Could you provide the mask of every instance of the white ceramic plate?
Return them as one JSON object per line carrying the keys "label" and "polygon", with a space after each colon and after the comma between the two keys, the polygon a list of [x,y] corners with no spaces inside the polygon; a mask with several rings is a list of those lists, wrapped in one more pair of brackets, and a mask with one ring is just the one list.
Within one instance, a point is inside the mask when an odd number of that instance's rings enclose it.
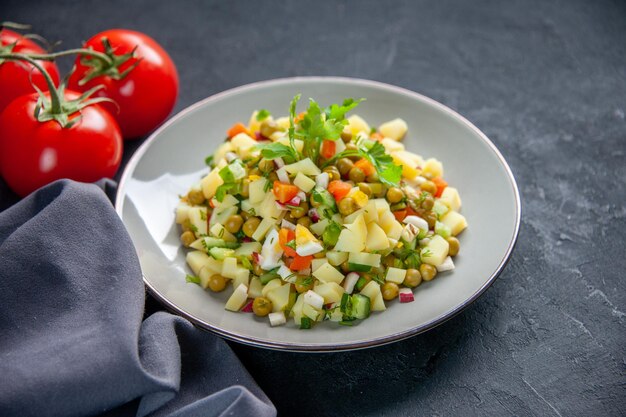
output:
{"label": "white ceramic plate", "polygon": [[[261,347],[295,351],[334,351],[370,347],[403,339],[435,327],[464,309],[487,289],[501,271],[509,257],[516,241],[520,222],[520,198],[514,178],[503,157],[485,135],[460,115],[431,99],[410,91],[381,83],[356,79],[329,77],[306,77],[274,80],[247,85],[215,95],[191,106],[171,119],[147,139],[128,164],[119,186],[116,208],[125,224],[137,250],[146,284],[151,293],[169,309],[185,317],[197,325],[231,340]],[[236,121],[247,121],[253,109],[265,108],[275,115],[287,115],[290,100],[296,93],[302,93],[301,107],[305,107],[309,96],[323,105],[339,102],[348,97],[368,99],[354,111],[374,126],[398,116],[407,121],[410,130],[404,142],[408,149],[427,157],[435,157],[443,162],[446,180],[460,191],[463,202],[462,212],[470,225],[460,236],[461,250],[455,261],[457,269],[450,273],[441,274],[434,280],[415,289],[415,302],[404,304],[392,301],[384,313],[376,313],[351,328],[326,321],[307,331],[297,329],[294,324],[271,328],[266,318],[260,319],[248,314],[225,311],[223,307],[229,291],[218,294],[203,291],[199,286],[186,283],[185,251],[181,247],[178,226],[174,224],[174,209],[180,196],[207,171],[203,158],[213,152],[225,136],[224,132]]]}

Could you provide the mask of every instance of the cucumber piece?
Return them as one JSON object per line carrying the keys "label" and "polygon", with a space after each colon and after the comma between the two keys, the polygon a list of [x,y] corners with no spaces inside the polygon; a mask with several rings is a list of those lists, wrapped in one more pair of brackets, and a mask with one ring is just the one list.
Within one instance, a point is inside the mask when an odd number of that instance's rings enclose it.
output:
{"label": "cucumber piece", "polygon": [[361,291],[369,281],[365,280],[367,279],[361,276],[358,280],[356,284],[355,283],[355,288],[357,291]]}
{"label": "cucumber piece", "polygon": [[312,321],[309,317],[303,316],[300,321],[300,329],[310,329],[312,325]]}
{"label": "cucumber piece", "polygon": [[262,284],[264,285],[271,281],[275,279],[279,279],[281,278],[277,273],[277,272],[279,268],[275,268],[261,275],[259,278]]}
{"label": "cucumber piece", "polygon": [[357,264],[359,263],[354,263],[348,262],[348,267],[349,271],[358,272],[370,272],[372,267],[369,265]]}
{"label": "cucumber piece", "polygon": [[343,321],[350,321],[358,319],[364,319],[370,316],[369,315],[371,310],[371,300],[365,295],[359,294],[355,294],[351,296],[346,293],[343,294],[340,306],[340,310],[343,314]]}
{"label": "cucumber piece", "polygon": [[336,203],[334,197],[326,189],[319,187],[315,187],[312,192],[314,201],[318,202],[323,206],[329,207],[332,211],[336,211]]}
{"label": "cucumber piece", "polygon": [[203,245],[207,251],[214,247],[234,249],[239,248],[240,244],[236,242],[227,242],[222,239],[211,237],[203,237]]}
{"label": "cucumber piece", "polygon": [[371,304],[370,298],[366,296],[361,294],[355,294],[351,296],[352,306],[351,317],[358,319],[364,319],[370,316]]}
{"label": "cucumber piece", "polygon": [[234,257],[234,255],[235,251],[233,249],[217,247],[214,247],[209,249],[209,253],[214,259],[219,260],[223,260],[226,258],[230,257]]}
{"label": "cucumber piece", "polygon": [[451,228],[445,224],[439,221],[437,221],[435,227],[435,233],[439,235],[445,239],[451,236]]}
{"label": "cucumber piece", "polygon": [[449,209],[446,205],[439,201],[435,201],[432,210],[436,214],[438,218],[440,218],[449,211]]}
{"label": "cucumber piece", "polygon": [[351,298],[349,294],[345,293],[344,293],[341,300],[340,305],[340,311],[346,315],[351,308]]}

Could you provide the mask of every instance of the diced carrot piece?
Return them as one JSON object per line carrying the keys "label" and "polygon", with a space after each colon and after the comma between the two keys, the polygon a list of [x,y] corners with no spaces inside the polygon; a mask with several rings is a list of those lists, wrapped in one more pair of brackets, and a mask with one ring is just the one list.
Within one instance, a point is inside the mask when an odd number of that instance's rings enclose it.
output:
{"label": "diced carrot piece", "polygon": [[437,187],[435,195],[436,198],[440,197],[443,191],[448,185],[448,183],[441,177],[436,177],[432,179],[432,181]]}
{"label": "diced carrot piece", "polygon": [[295,239],[295,231],[285,228],[281,228],[279,232],[279,243],[281,247],[287,256],[297,256],[296,250],[286,244],[292,241]]}
{"label": "diced carrot piece", "polygon": [[376,171],[375,167],[368,160],[364,158],[363,158],[355,162],[354,166],[360,168],[364,173],[367,176],[374,174]]}
{"label": "diced carrot piece", "polygon": [[398,210],[393,212],[393,214],[395,217],[397,221],[402,222],[407,216],[407,209],[402,209],[404,210]]}
{"label": "diced carrot piece", "polygon": [[305,116],[306,112],[300,112],[294,119],[294,123],[296,124],[303,120],[304,116]]}
{"label": "diced carrot piece", "polygon": [[247,128],[244,124],[239,122],[239,123],[234,124],[227,132],[228,137],[231,138],[241,133],[245,133],[249,135],[249,132]]}
{"label": "diced carrot piece", "polygon": [[381,133],[377,132],[375,132],[370,135],[371,140],[372,139],[378,141],[382,141],[382,140],[384,137]]}
{"label": "diced carrot piece", "polygon": [[313,257],[312,255],[304,256],[300,256],[296,254],[293,260],[289,266],[289,268],[293,271],[300,271],[309,268],[312,262]]}
{"label": "diced carrot piece", "polygon": [[335,155],[336,151],[336,142],[331,140],[324,140],[322,143],[321,151],[320,152],[321,156],[327,159],[331,158]]}
{"label": "diced carrot piece", "polygon": [[279,181],[274,181],[273,190],[275,196],[279,202],[285,204],[297,195],[299,191],[298,187],[294,185],[283,183]]}
{"label": "diced carrot piece", "polygon": [[349,183],[338,180],[332,180],[328,186],[328,190],[333,196],[337,202],[344,198],[350,191],[352,187]]}

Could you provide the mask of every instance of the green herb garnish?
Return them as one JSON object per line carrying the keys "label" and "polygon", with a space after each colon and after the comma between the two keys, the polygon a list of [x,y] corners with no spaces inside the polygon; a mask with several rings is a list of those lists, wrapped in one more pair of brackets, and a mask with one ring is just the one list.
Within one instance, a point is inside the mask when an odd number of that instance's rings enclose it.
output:
{"label": "green herb garnish", "polygon": [[265,159],[272,160],[280,157],[287,163],[292,163],[299,159],[298,154],[294,147],[284,145],[278,142],[274,142],[270,143],[256,144],[255,149],[261,150],[261,154]]}
{"label": "green herb garnish", "polygon": [[262,110],[259,110],[256,116],[256,120],[258,121],[262,121],[264,120],[272,114],[267,110],[265,109],[260,109]]}
{"label": "green herb garnish", "polygon": [[201,282],[199,277],[194,276],[187,274],[186,277],[186,282],[191,283],[197,284],[200,285],[200,281]]}

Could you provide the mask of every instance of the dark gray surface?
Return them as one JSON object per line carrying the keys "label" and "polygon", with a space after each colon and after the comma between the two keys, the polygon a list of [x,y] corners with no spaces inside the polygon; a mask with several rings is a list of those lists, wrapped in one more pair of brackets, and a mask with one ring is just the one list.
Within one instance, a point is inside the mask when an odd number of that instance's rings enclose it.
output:
{"label": "dark gray surface", "polygon": [[[507,268],[491,289],[463,313],[433,331],[393,345],[350,353],[311,355],[272,352],[231,344],[282,415],[558,415],[620,415],[626,407],[626,302],[624,278],[626,247],[622,233],[626,225],[626,3],[617,1],[525,2],[472,1],[406,2],[359,1],[351,2],[163,2],[147,5],[148,1],[120,2],[87,1],[58,3],[2,2],[0,17],[32,23],[39,33],[73,46],[97,31],[117,26],[142,30],[154,37],[170,52],[180,71],[181,92],[177,110],[213,93],[258,80],[297,75],[340,75],[368,78],[402,86],[434,98],[465,115],[493,140],[510,164],[522,192],[523,220],[518,246]],[[7,206],[10,195],[1,190],[2,204]]]}

